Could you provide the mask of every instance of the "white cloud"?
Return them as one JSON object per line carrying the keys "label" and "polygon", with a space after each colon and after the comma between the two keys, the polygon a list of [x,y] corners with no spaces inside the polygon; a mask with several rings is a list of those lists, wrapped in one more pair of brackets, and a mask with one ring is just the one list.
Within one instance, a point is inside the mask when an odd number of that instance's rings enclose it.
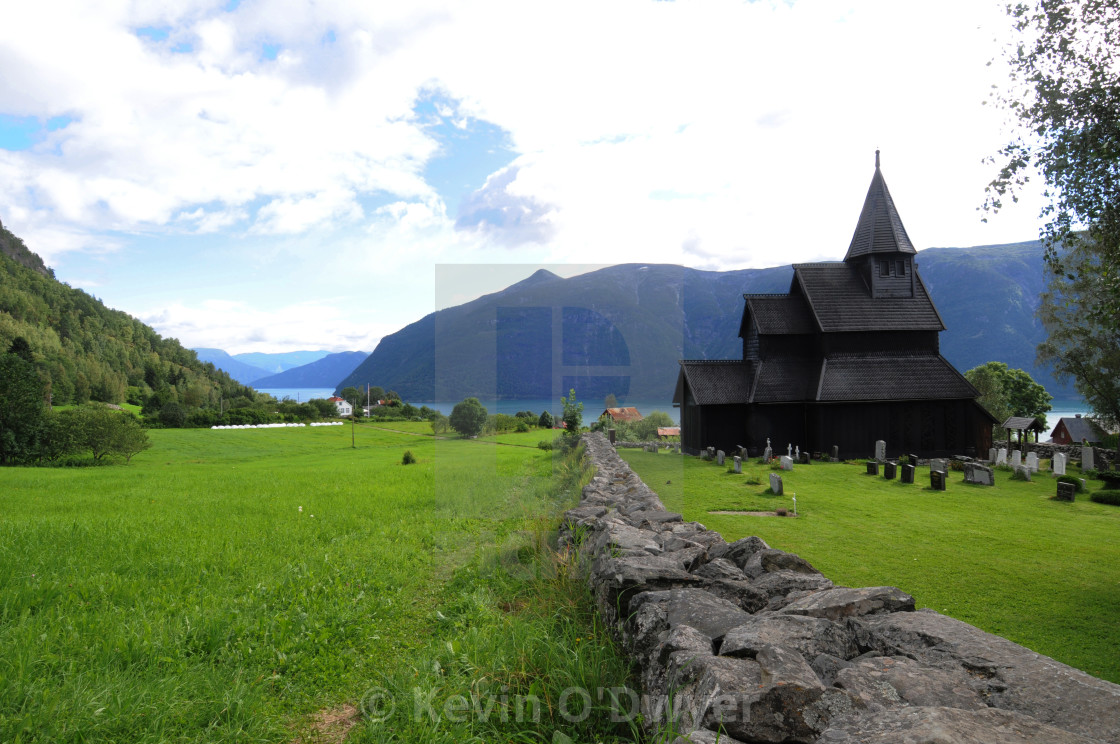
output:
{"label": "white cloud", "polygon": [[[975,209],[995,169],[980,162],[1003,142],[1002,114],[982,105],[1001,68],[985,64],[998,55],[1007,24],[996,1],[950,0],[935,6],[877,0],[700,1],[597,0],[374,3],[246,0],[232,13],[218,0],[21,4],[6,10],[0,34],[0,114],[74,119],[27,152],[0,151],[0,218],[49,260],[71,252],[129,244],[134,251],[169,251],[160,240],[169,233],[205,233],[231,264],[273,264],[284,253],[292,285],[314,274],[317,297],[330,282],[316,274],[328,262],[378,281],[383,290],[353,300],[390,331],[432,309],[432,266],[439,262],[660,262],[726,269],[843,257],[872,174],[874,148],[882,147],[884,173],[912,238],[920,246],[1007,242],[1035,237],[1039,202],[1034,196],[983,226]],[[446,150],[412,108],[432,91],[453,125],[477,118],[502,128],[520,156],[451,213],[424,176],[426,164]],[[197,292],[173,307],[168,331],[194,334],[202,345],[237,344],[238,331],[282,343],[290,305],[272,310],[263,277],[248,302],[260,327],[226,322]],[[316,305],[307,333],[345,320]],[[166,41],[137,37],[141,27],[167,28]],[[349,333],[375,324],[360,318]]]}

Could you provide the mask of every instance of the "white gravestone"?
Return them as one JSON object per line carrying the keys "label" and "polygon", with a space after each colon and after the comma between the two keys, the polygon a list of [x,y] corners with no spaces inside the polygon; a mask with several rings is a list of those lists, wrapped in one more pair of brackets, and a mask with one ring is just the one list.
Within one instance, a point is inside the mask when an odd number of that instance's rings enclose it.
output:
{"label": "white gravestone", "polygon": [[875,459],[879,461],[886,461],[886,444],[884,440],[877,440],[875,444]]}
{"label": "white gravestone", "polygon": [[1082,451],[1081,466],[1083,471],[1095,468],[1094,459],[1094,452],[1092,446],[1082,446]]}
{"label": "white gravestone", "polygon": [[1021,474],[1024,478],[1028,482],[1032,480],[1031,472],[1030,468],[1020,465],[1015,468],[1017,473]]}
{"label": "white gravestone", "polygon": [[1037,453],[1032,451],[1027,454],[1025,464],[1027,468],[1036,473],[1039,471],[1039,465]]}
{"label": "white gravestone", "polygon": [[799,445],[795,447],[794,457],[795,461],[800,461],[801,457],[799,456],[801,455]]}
{"label": "white gravestone", "polygon": [[722,466],[724,464],[726,455],[723,450],[717,450],[717,464]]}
{"label": "white gravestone", "polygon": [[793,467],[793,461],[791,457],[787,456],[782,456],[780,463],[781,469],[787,471],[792,471]]}
{"label": "white gravestone", "polygon": [[770,486],[772,493],[779,495],[783,495],[783,486],[782,477],[776,473],[770,473],[769,477],[770,479]]}
{"label": "white gravestone", "polygon": [[772,448],[768,445],[765,449],[763,454],[763,458],[767,461],[773,458],[773,452]]}
{"label": "white gravestone", "polygon": [[742,470],[742,458],[738,456],[733,457],[734,471],[737,474],[741,474]]}
{"label": "white gravestone", "polygon": [[996,461],[996,465],[1007,465],[1007,448],[1000,448],[997,454]]}
{"label": "white gravestone", "polygon": [[1022,465],[1022,454],[1020,450],[1016,450],[1011,453],[1011,461],[1010,463],[1012,468],[1018,470]]}
{"label": "white gravestone", "polygon": [[1066,475],[1066,464],[1067,456],[1063,453],[1059,452],[1054,454],[1052,461],[1052,468],[1055,476]]}
{"label": "white gravestone", "polygon": [[994,447],[989,449],[989,456],[988,461],[994,463],[997,459],[997,451]]}
{"label": "white gravestone", "polygon": [[791,457],[792,459],[792,444],[787,443],[787,456]]}

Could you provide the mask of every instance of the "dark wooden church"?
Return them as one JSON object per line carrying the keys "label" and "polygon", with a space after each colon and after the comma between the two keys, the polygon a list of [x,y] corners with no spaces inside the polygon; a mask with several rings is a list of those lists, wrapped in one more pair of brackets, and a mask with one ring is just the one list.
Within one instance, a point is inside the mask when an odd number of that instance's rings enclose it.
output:
{"label": "dark wooden church", "polygon": [[806,451],[828,453],[837,445],[842,458],[870,457],[877,439],[886,441],[889,456],[910,453],[922,456],[987,455],[994,420],[977,402],[978,391],[939,353],[939,332],[946,329],[917,271],[916,251],[900,219],[881,172],[876,151],[876,169],[851,243],[843,262],[797,264],[788,295],[746,295],[739,335],[743,342],[743,360],[682,360],[673,403],[681,408],[682,448],[693,454],[710,445],[726,450],[742,444],[753,454],[760,453],[770,438],[775,454],[784,453],[788,444]]}

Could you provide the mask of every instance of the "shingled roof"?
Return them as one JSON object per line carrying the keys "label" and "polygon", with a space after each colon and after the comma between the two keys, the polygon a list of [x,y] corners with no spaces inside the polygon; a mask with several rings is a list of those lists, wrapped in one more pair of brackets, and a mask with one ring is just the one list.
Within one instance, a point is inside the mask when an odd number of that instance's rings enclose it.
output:
{"label": "shingled roof", "polygon": [[1101,442],[1105,435],[1101,428],[1088,418],[1078,416],[1074,417],[1061,417],[1058,424],[1064,427],[1072,442],[1079,443],[1083,441],[1094,442]]}
{"label": "shingled roof", "polygon": [[845,261],[858,257],[878,253],[904,253],[915,254],[916,251],[901,221],[880,169],[879,152],[876,151],[875,171],[851,242],[846,256]]}
{"label": "shingled roof", "polygon": [[686,381],[698,405],[736,404],[749,402],[751,384],[754,378],[756,363],[748,361],[680,360],[681,369],[673,401],[674,405],[682,405],[684,396],[682,383]]}
{"label": "shingled roof", "polygon": [[919,275],[915,277],[914,298],[873,298],[869,289],[857,266],[836,262],[794,265],[794,282],[799,283],[817,324],[823,332],[880,331],[940,331],[946,329]]}
{"label": "shingled roof", "polygon": [[[816,322],[808,305],[800,294],[794,295],[786,294],[782,295],[744,294],[745,304],[758,328],[761,335],[803,335],[817,332]],[[740,328],[740,336],[744,335],[746,329]]]}
{"label": "shingled roof", "polygon": [[922,355],[878,356],[853,356],[829,357],[822,362],[819,389],[814,397],[821,401],[862,401],[940,399],[971,399],[979,395],[974,387],[941,356]]}

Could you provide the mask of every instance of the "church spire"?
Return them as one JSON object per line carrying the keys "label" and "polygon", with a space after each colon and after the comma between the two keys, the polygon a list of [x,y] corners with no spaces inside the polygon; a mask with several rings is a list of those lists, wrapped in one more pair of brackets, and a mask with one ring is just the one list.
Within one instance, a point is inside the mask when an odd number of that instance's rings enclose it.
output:
{"label": "church spire", "polygon": [[845,261],[872,254],[893,253],[915,254],[916,251],[905,230],[881,172],[879,150],[875,152],[875,170]]}

